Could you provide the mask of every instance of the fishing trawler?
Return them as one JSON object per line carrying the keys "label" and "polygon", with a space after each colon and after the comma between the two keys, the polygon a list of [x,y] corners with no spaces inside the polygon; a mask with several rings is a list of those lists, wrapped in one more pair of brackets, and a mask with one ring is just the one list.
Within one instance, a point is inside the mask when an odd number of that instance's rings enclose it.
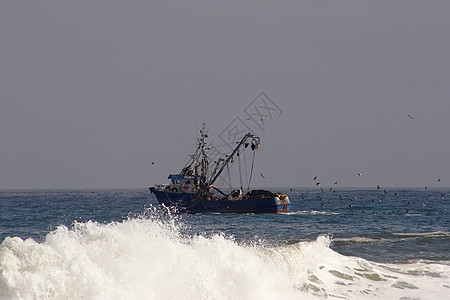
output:
{"label": "fishing trawler", "polygon": [[[260,144],[260,138],[250,133],[245,135],[230,154],[222,157],[215,161],[208,158],[206,140],[208,136],[204,124],[197,139],[198,145],[196,150],[180,173],[169,175],[170,184],[159,184],[149,188],[156,197],[159,203],[174,212],[181,213],[273,213],[289,212],[290,202],[287,195],[259,189],[250,190],[250,184],[253,171],[254,155]],[[227,191],[223,191],[215,185],[219,178],[223,180],[223,173],[225,169],[229,172],[229,165],[236,161],[240,162],[239,156],[248,148],[253,152],[253,156],[248,184],[247,193],[243,194],[242,179],[240,188],[234,190],[231,186]]]}

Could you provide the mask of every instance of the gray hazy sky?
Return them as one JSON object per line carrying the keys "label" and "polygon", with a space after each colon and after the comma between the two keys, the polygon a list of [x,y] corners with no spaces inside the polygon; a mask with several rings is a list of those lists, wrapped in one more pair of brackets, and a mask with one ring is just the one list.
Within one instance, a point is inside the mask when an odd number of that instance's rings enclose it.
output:
{"label": "gray hazy sky", "polygon": [[[318,176],[323,185],[332,186],[336,180],[340,186],[450,186],[450,1],[393,0],[363,1],[187,1],[101,0],[85,1],[51,0],[29,1],[3,0],[0,7],[0,188],[107,188],[142,187],[165,182],[168,174],[180,170],[195,147],[197,125],[204,121],[209,124],[210,141],[218,142],[220,134],[237,116],[262,138],[262,144],[256,158],[256,174],[263,173],[267,179],[257,176],[253,182],[258,186],[314,186],[313,177]],[[281,109],[260,128],[246,119],[245,108],[263,91]]]}

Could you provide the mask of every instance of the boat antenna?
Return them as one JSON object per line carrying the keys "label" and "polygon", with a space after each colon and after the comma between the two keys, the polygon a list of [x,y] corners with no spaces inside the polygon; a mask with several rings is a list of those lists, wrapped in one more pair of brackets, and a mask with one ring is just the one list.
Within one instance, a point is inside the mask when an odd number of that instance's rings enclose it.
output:
{"label": "boat antenna", "polygon": [[196,115],[196,141],[198,141],[198,131],[199,133],[198,128],[198,112]]}

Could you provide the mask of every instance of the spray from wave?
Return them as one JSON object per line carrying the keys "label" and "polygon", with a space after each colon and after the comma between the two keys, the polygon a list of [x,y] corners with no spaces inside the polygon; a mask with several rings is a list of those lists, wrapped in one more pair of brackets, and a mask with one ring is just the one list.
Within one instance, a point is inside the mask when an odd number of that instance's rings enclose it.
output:
{"label": "spray from wave", "polygon": [[0,299],[251,299],[302,299],[339,298],[354,299],[406,297],[413,298],[444,299],[450,290],[448,279],[450,275],[450,266],[439,264],[386,265],[373,263],[360,258],[343,256],[330,249],[331,238],[320,236],[317,240],[273,248],[260,245],[240,245],[231,238],[219,234],[210,236],[194,235],[187,236],[180,233],[183,225],[173,217],[165,218],[150,214],[145,217],[131,218],[125,221],[102,224],[94,222],[74,223],[70,229],[62,225],[47,235],[44,242],[39,243],[31,239],[23,240],[17,237],[7,237],[0,246]]}

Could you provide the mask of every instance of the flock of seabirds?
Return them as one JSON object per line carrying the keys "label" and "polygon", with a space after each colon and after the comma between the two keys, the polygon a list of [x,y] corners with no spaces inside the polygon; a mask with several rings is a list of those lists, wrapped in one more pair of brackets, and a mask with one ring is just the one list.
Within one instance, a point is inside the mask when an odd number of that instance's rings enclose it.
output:
{"label": "flock of seabirds", "polygon": [[[352,213],[356,213],[355,206],[360,206],[365,207],[365,204],[361,198],[359,200],[357,194],[352,197],[344,197],[340,194],[339,197],[341,201],[348,200],[352,201],[348,206]],[[414,208],[412,201],[408,201],[406,207],[404,211],[384,211],[380,213],[385,214],[395,214],[403,212],[407,214]],[[323,194],[325,192],[336,193],[336,188],[330,188],[326,190],[320,186],[320,190]],[[381,203],[387,199],[378,195],[376,200],[374,199],[368,200],[374,203],[377,201]],[[392,192],[388,192],[386,189],[382,189],[380,185],[376,185],[377,190],[380,190],[381,194],[387,194]],[[316,175],[313,179],[315,186],[319,187],[321,183]],[[374,211],[370,212],[363,209],[359,212],[364,213],[368,213],[377,214],[380,212]],[[446,197],[445,193],[439,193],[442,200]],[[422,207],[426,207],[428,205],[424,202],[420,202]],[[317,200],[322,201],[322,195],[317,196]],[[392,193],[396,196],[399,196],[399,192],[395,191]],[[301,198],[305,200],[305,195],[302,191]],[[439,184],[442,180],[438,177],[437,181]],[[291,193],[295,191],[294,188],[290,188]],[[357,176],[362,176],[362,173],[356,173]],[[334,181],[334,185],[338,185],[338,181]],[[324,208],[324,203],[321,203],[321,207]],[[424,188],[426,191],[428,188],[426,185]],[[361,199],[360,203],[356,202]]]}
{"label": "flock of seabirds", "polygon": [[[352,198],[346,198],[352,202],[348,206],[352,213],[356,213],[355,212],[353,201],[357,202],[358,198],[356,195]],[[404,211],[407,215],[414,207],[411,201],[407,201],[407,206]],[[318,176],[315,176],[313,179],[316,187],[319,187],[321,183],[318,180]],[[384,211],[383,214],[393,214],[400,213],[399,211]],[[384,199],[378,195],[376,200],[380,203],[387,199]],[[330,187],[328,192],[336,193],[336,189]],[[411,121],[415,119],[415,117],[408,113],[408,117]],[[421,207],[426,207],[427,204],[425,202],[421,202]],[[445,198],[445,194],[441,193],[439,198],[444,199]],[[305,194],[301,192],[301,198],[305,200]],[[338,198],[343,202],[344,198],[341,194]],[[388,190],[387,192],[385,188],[381,191],[385,194],[388,194]],[[394,194],[395,196],[399,196],[399,192],[395,191]],[[320,192],[326,192],[324,188],[320,188]],[[437,181],[439,184],[442,180],[438,177]],[[381,189],[380,185],[377,185],[377,190],[381,190]],[[322,198],[320,195],[317,197],[320,202]],[[355,174],[358,176],[363,176],[359,172]],[[260,172],[261,177],[265,179],[265,176]],[[373,211],[372,214],[378,214],[378,211]],[[334,181],[334,185],[338,185],[338,181]],[[365,203],[363,202],[360,204],[365,208]],[[375,199],[370,199],[371,202],[375,203]],[[366,213],[366,210],[361,210],[361,213]],[[321,203],[321,207],[324,208],[324,203]],[[291,187],[290,190],[292,192],[295,190]],[[427,190],[427,186],[425,186],[424,189]],[[447,210],[444,208],[445,212]]]}

